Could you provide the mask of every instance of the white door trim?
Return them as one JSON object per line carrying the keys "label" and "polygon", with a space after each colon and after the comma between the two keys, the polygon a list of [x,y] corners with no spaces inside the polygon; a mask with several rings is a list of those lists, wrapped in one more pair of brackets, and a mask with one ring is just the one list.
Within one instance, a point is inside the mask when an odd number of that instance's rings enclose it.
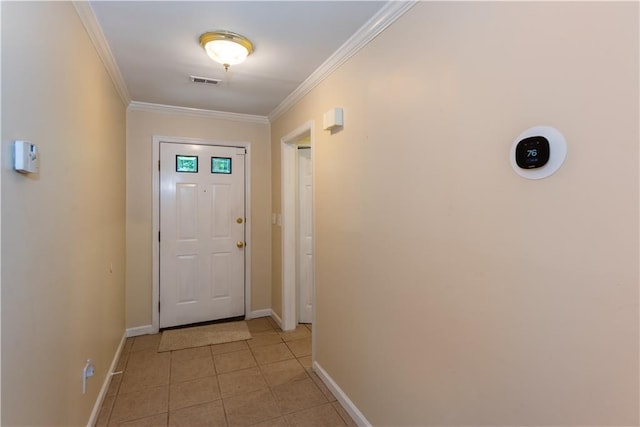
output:
{"label": "white door trim", "polygon": [[251,262],[252,242],[251,223],[251,143],[245,142],[216,141],[193,138],[153,136],[152,155],[152,204],[153,208],[152,219],[152,333],[159,333],[159,312],[158,308],[160,287],[159,267],[160,249],[158,239],[158,233],[160,229],[159,213],[160,191],[160,172],[158,166],[160,158],[160,142],[164,142],[180,144],[192,144],[237,147],[246,149],[245,166],[245,239],[246,245],[249,250],[245,251],[245,316],[249,316],[251,312]]}
{"label": "white door trim", "polygon": [[[281,160],[282,170],[281,174],[282,222],[282,329],[286,331],[295,329],[297,322],[296,309],[297,305],[296,276],[296,247],[296,226],[297,222],[296,203],[296,189],[297,177],[296,173],[297,141],[308,134],[310,136],[311,156],[315,158],[314,152],[315,148],[314,139],[314,121],[308,121],[282,138],[281,143]],[[316,164],[315,161],[312,165],[313,181],[312,197],[315,211],[315,170]],[[314,236],[313,245],[313,251],[315,255],[315,216],[312,212],[312,227]],[[313,322],[315,325],[315,296],[314,294],[313,315]],[[312,351],[315,347],[313,343],[315,334],[315,327],[312,334]],[[313,269],[315,272],[315,256],[313,262]]]}

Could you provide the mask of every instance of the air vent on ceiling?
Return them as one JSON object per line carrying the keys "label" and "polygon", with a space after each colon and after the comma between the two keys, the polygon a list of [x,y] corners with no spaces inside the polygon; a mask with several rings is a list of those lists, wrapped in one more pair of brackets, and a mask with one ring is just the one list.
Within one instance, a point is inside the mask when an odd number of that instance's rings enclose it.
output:
{"label": "air vent on ceiling", "polygon": [[202,77],[192,76],[190,76],[190,80],[194,83],[210,85],[216,85],[220,83],[222,81],[219,79],[214,79]]}

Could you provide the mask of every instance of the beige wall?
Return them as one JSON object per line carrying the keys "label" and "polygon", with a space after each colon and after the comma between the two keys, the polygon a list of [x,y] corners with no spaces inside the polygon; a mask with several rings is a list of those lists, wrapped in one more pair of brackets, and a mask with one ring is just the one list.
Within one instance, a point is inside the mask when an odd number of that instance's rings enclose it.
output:
{"label": "beige wall", "polygon": [[[38,3],[2,2],[2,389],[2,425],[86,425],[92,409],[124,332],[125,210],[125,109],[71,3],[45,2]],[[11,142],[16,139],[25,139],[37,144],[41,155],[40,174],[25,176],[11,170]],[[81,372],[88,357],[95,361],[95,376],[89,379],[87,394],[81,392]]]}
{"label": "beige wall", "polygon": [[[420,2],[272,125],[273,205],[280,206],[279,146],[281,137],[309,119],[315,120],[316,318],[317,360],[373,425],[638,425],[638,231],[638,116],[638,3]],[[521,131],[540,123],[557,127],[568,140],[568,159],[555,175],[536,182],[515,175],[508,160],[510,144]],[[345,128],[332,136],[321,129],[322,113],[336,106],[344,107]],[[274,274],[281,261],[277,228],[273,242]],[[280,288],[280,276],[273,274],[274,292]]]}
{"label": "beige wall", "polygon": [[160,112],[144,111],[130,109],[127,114],[127,267],[127,328],[149,326],[152,321],[152,241],[154,234],[152,227],[152,136],[163,136],[195,138],[211,141],[251,142],[251,163],[252,277],[252,310],[270,309],[271,277],[270,184],[269,125],[265,124]]}

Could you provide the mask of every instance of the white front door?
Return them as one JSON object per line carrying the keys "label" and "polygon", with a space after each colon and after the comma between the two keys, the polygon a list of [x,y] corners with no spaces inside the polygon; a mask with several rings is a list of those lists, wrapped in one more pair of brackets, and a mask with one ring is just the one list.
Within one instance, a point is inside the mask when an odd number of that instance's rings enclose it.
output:
{"label": "white front door", "polygon": [[310,147],[298,147],[298,234],[298,261],[297,276],[299,301],[298,304],[298,319],[299,323],[312,323],[313,293],[313,251],[312,200],[312,166],[311,151]]}
{"label": "white front door", "polygon": [[245,229],[245,148],[169,143],[161,142],[160,147],[160,328],[169,327],[244,315]]}

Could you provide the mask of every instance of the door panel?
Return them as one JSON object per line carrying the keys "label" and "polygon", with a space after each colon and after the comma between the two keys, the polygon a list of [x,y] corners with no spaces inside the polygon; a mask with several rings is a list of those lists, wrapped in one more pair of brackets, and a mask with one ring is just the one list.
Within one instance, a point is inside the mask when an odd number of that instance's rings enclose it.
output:
{"label": "door panel", "polygon": [[197,282],[197,271],[198,257],[195,255],[188,255],[186,256],[177,256],[176,259],[177,278],[176,283],[177,299],[177,303],[181,304],[192,303],[196,302],[197,294],[197,289],[192,285]]}
{"label": "door panel", "polygon": [[229,185],[224,184],[222,185],[211,185],[211,191],[212,217],[213,228],[212,226],[212,238],[229,238],[232,224],[231,220],[230,203],[231,190]]}
{"label": "door panel", "polygon": [[[160,144],[161,167],[160,174],[160,224],[161,230],[160,253],[160,328],[244,315],[244,291],[245,249],[235,243],[244,242],[245,194],[244,169],[244,149],[227,147],[164,143]],[[222,173],[213,173],[213,158],[228,158],[232,167]],[[196,163],[180,163],[179,158],[186,156],[195,159]],[[236,218],[243,218],[241,223],[236,222]],[[177,172],[179,167],[185,171]]]}
{"label": "door panel", "polygon": [[301,323],[312,323],[313,293],[313,251],[312,200],[312,162],[310,149],[298,149],[298,245],[299,249],[298,254],[298,292],[299,296],[298,307],[298,321]]}
{"label": "door panel", "polygon": [[212,283],[211,294],[214,299],[230,298],[231,294],[229,291],[229,286],[232,268],[232,259],[231,261],[232,254],[228,253],[217,253],[212,255],[211,266]]}
{"label": "door panel", "polygon": [[176,202],[177,206],[178,216],[177,224],[178,228],[177,233],[177,239],[183,241],[196,239],[197,219],[197,186],[193,184],[183,184],[179,183],[176,187],[177,198]]}

